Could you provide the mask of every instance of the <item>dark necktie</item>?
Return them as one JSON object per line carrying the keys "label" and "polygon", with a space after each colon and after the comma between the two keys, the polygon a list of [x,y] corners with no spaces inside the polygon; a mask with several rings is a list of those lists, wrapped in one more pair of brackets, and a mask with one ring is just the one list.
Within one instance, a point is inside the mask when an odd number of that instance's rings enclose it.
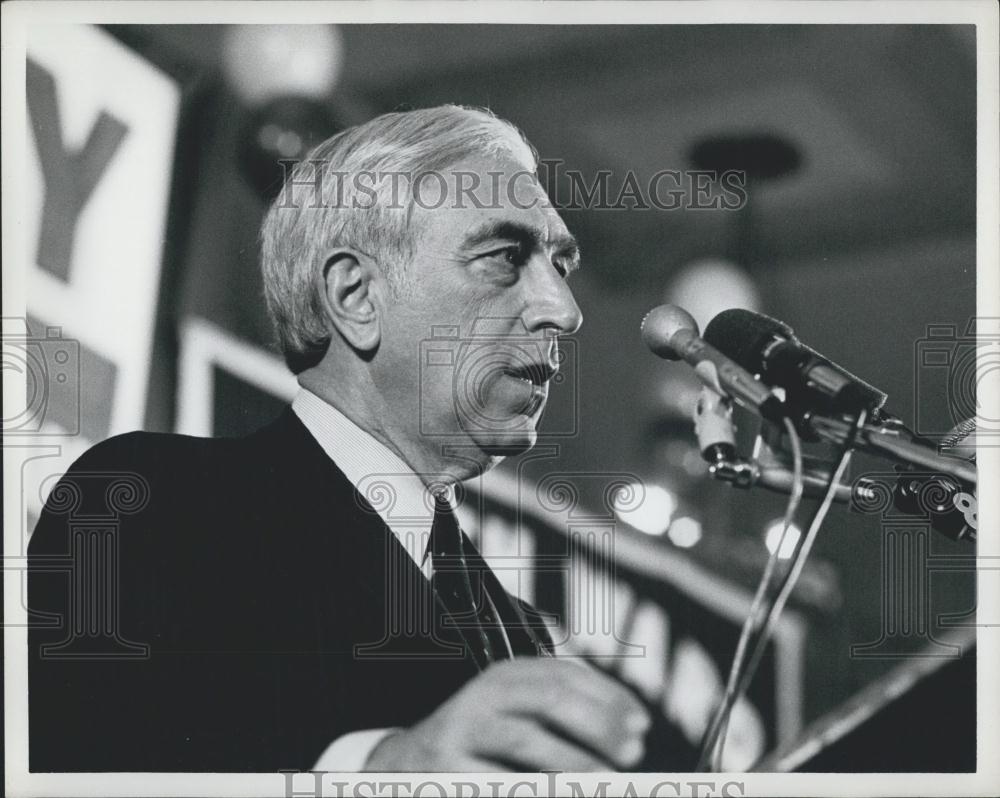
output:
{"label": "dark necktie", "polygon": [[481,669],[494,660],[510,657],[506,636],[495,608],[483,583],[483,574],[470,573],[463,548],[463,535],[450,505],[443,498],[435,497],[435,511],[428,549],[432,558],[433,571],[431,587],[469,647],[473,657]]}

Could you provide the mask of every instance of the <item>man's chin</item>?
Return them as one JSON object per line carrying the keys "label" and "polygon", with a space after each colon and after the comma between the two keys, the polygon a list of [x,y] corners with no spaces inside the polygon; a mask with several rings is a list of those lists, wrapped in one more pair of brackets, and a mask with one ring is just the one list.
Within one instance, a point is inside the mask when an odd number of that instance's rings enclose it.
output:
{"label": "man's chin", "polygon": [[502,459],[503,458],[520,454],[529,450],[535,445],[537,438],[529,440],[513,440],[509,442],[499,442],[481,447],[484,452],[494,458]]}
{"label": "man's chin", "polygon": [[492,457],[499,458],[516,455],[529,450],[536,444],[538,437],[537,431],[533,426],[518,430],[504,431],[481,431],[472,435],[474,441],[482,451]]}

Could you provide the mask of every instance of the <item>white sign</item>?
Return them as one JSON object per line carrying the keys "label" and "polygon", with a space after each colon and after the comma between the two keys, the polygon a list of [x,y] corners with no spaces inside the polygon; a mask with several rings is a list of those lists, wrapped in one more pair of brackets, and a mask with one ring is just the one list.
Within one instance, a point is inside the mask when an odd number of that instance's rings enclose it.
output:
{"label": "white sign", "polygon": [[47,391],[41,417],[28,420],[43,433],[68,434],[92,440],[143,426],[179,104],[179,89],[168,77],[96,27],[79,25],[43,25],[30,27],[27,40],[27,180],[25,230],[29,259],[27,290],[28,345],[47,372],[35,376]]}

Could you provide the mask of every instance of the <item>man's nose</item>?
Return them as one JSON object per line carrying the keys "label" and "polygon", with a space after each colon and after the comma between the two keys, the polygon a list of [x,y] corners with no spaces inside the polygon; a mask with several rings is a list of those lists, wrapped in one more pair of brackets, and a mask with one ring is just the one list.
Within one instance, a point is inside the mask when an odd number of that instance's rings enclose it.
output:
{"label": "man's nose", "polygon": [[579,329],[583,321],[582,313],[566,280],[550,263],[546,267],[539,270],[540,274],[526,286],[528,292],[527,307],[524,320],[529,331],[544,329],[553,329],[562,334],[571,334]]}

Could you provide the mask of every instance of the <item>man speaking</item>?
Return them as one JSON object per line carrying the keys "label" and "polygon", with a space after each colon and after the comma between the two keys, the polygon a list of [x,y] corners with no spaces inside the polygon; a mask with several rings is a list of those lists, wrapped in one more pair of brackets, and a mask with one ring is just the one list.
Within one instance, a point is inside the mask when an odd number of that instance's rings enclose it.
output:
{"label": "man speaking", "polygon": [[[30,542],[30,632],[30,765],[32,771],[272,771],[287,769],[415,771],[604,770],[628,768],[638,763],[649,718],[640,702],[617,682],[574,661],[559,660],[539,615],[504,590],[459,527],[453,509],[459,484],[533,444],[557,360],[558,335],[576,331],[582,318],[566,279],[579,261],[576,244],[534,177],[537,156],[514,126],[482,110],[447,106],[383,115],[325,141],[290,174],[261,229],[266,298],[287,363],[302,386],[291,406],[273,423],[247,438],[227,441],[135,432],[109,439],[81,457],[54,490]],[[104,575],[115,575],[106,589],[49,564],[87,556],[87,534],[76,521],[110,498],[109,483],[125,474],[147,497],[116,517]],[[115,645],[80,652],[72,645],[96,593]]]}

